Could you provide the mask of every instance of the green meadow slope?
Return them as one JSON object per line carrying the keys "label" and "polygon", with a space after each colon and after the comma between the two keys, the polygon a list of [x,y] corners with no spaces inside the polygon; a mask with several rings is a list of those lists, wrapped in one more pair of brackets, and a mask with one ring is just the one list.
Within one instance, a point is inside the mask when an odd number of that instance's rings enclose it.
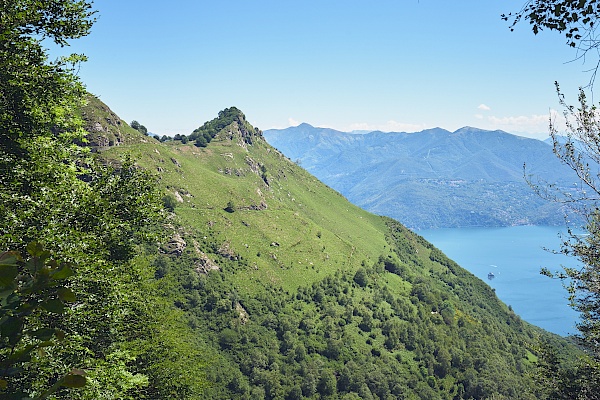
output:
{"label": "green meadow slope", "polygon": [[533,379],[536,350],[541,342],[550,342],[566,353],[574,351],[564,339],[545,332],[521,320],[498,299],[491,288],[452,261],[425,240],[392,219],[373,215],[355,206],[267,144],[259,130],[251,126],[240,111],[232,107],[205,126],[220,126],[205,148],[177,141],[134,140],[104,151],[105,158],[131,157],[142,167],[156,173],[165,193],[165,203],[174,209],[161,254],[154,261],[157,279],[165,282],[165,296],[184,312],[192,331],[206,345],[205,381],[201,397],[209,399],[382,399],[539,398],[541,391]]}
{"label": "green meadow slope", "polygon": [[[375,262],[380,255],[390,253],[385,237],[385,224],[382,219],[348,203],[340,194],[326,187],[313,177],[273,149],[260,138],[252,145],[247,145],[237,136],[228,133],[237,129],[235,124],[215,138],[207,148],[199,148],[191,144],[183,145],[179,143],[130,145],[124,148],[143,167],[157,172],[168,193],[177,200],[176,213],[183,227],[192,227],[203,236],[195,239],[217,252],[243,261],[251,267],[237,278],[244,291],[252,293],[265,282],[293,292],[300,286],[313,283],[339,270],[347,272],[355,271],[362,261]],[[234,207],[233,212],[225,211],[230,201]]]}

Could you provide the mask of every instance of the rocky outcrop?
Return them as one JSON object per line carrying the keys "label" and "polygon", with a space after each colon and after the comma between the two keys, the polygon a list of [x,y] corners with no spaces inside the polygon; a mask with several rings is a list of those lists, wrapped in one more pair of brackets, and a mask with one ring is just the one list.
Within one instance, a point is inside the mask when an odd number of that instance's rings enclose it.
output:
{"label": "rocky outcrop", "polygon": [[238,302],[236,302],[235,309],[239,316],[240,324],[245,325],[248,321],[249,323],[249,315],[248,313],[242,305]]}
{"label": "rocky outcrop", "polygon": [[177,256],[182,256],[183,252],[187,246],[187,244],[183,238],[177,233],[175,233],[168,243],[165,246],[165,253]]}
{"label": "rocky outcrop", "polygon": [[80,109],[80,114],[84,123],[83,127],[88,133],[86,136],[87,142],[78,144],[91,147],[96,150],[129,143],[154,140],[133,129],[96,96],[88,93],[87,100],[87,104]]}
{"label": "rocky outcrop", "polygon": [[204,253],[200,251],[199,258],[195,263],[195,269],[197,273],[206,275],[211,271],[216,270],[220,270],[220,267],[213,261]]}
{"label": "rocky outcrop", "polygon": [[242,206],[238,208],[241,210],[245,210],[260,211],[265,210],[268,208],[267,204],[263,201],[262,201],[257,205],[258,204],[253,204],[249,206]]}
{"label": "rocky outcrop", "polygon": [[218,249],[218,254],[225,258],[227,258],[231,260],[236,261],[238,258],[236,254],[232,248],[230,242],[225,241]]}
{"label": "rocky outcrop", "polygon": [[181,167],[180,163],[174,158],[172,157],[170,158],[174,165],[175,165],[179,168],[181,168]]}
{"label": "rocky outcrop", "polygon": [[177,191],[175,191],[174,194],[175,199],[180,203],[184,203],[184,200],[180,193]]}

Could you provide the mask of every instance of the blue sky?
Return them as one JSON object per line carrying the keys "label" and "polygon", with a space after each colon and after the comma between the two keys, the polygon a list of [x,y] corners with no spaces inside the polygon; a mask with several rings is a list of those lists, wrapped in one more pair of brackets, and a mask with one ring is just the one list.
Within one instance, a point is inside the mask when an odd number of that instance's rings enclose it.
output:
{"label": "blue sky", "polygon": [[513,33],[499,15],[520,9],[524,1],[448,0],[306,1],[244,0],[215,1],[95,0],[94,6],[98,13],[91,35],[73,42],[68,51],[86,54],[90,60],[81,66],[79,74],[89,91],[97,95],[126,121],[138,120],[152,132],[162,135],[187,134],[228,106],[240,107],[251,123],[261,129],[282,128],[303,122],[346,131],[357,129],[411,132],[434,127],[455,130],[463,126],[505,130],[512,133],[546,139],[549,112],[559,108],[553,82],[559,80],[569,100],[575,101],[577,88],[588,82],[590,66],[578,61],[570,62],[576,55],[560,34],[546,31],[535,37],[524,22]]}

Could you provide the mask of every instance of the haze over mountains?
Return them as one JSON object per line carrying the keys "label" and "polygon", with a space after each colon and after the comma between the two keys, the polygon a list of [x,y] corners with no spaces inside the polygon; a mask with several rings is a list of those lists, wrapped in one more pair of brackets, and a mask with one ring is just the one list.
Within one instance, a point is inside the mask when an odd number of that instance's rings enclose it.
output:
{"label": "haze over mountains", "polygon": [[563,225],[565,210],[560,205],[547,202],[536,195],[524,178],[524,163],[528,175],[552,183],[565,190],[574,190],[575,179],[570,170],[559,162],[548,142],[516,136],[502,131],[488,131],[470,127],[465,127],[453,132],[438,128],[415,133],[393,132],[387,133],[376,131],[363,134],[347,133],[325,128],[317,128],[305,123],[298,126],[279,130],[267,130],[264,134],[268,142],[330,186],[344,194],[350,201],[374,213],[390,216],[415,229],[450,227],[533,225]]}

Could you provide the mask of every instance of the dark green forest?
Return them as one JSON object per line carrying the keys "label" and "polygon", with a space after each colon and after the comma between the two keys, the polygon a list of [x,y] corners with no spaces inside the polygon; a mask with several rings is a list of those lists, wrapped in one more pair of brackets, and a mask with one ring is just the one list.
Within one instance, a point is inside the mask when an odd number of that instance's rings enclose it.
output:
{"label": "dark green forest", "polygon": [[148,130],[137,122],[132,129],[95,96],[88,94],[74,72],[83,55],[49,62],[42,39],[61,45],[90,33],[96,13],[88,2],[73,0],[43,2],[0,0],[0,273],[0,397],[6,399],[480,399],[592,398],[597,371],[593,356],[573,340],[551,334],[525,322],[497,298],[492,289],[399,222],[360,210],[267,144],[258,128],[252,127],[238,108],[230,107],[181,140],[160,141],[146,135]]}

